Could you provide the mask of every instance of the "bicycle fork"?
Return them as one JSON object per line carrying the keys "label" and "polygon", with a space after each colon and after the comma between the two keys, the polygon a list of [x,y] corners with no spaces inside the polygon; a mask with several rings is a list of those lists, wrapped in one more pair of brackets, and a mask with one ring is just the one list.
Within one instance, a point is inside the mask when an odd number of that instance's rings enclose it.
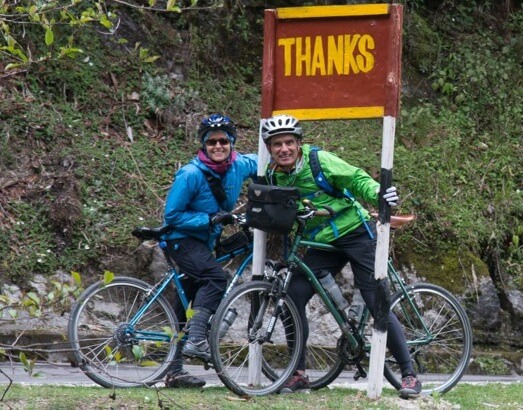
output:
{"label": "bicycle fork", "polygon": [[[269,294],[263,296],[259,301],[259,306],[255,306],[255,310],[253,313],[254,319],[250,331],[250,340],[252,341],[256,340],[260,344],[270,341],[278,318],[282,313],[283,299],[285,296],[283,289],[285,289],[285,283],[282,288],[281,279],[275,278],[272,283],[272,287]],[[277,300],[276,306],[274,308],[270,319],[266,329],[262,336],[256,337],[257,332],[262,328],[264,316],[267,309],[269,301],[270,299]]]}

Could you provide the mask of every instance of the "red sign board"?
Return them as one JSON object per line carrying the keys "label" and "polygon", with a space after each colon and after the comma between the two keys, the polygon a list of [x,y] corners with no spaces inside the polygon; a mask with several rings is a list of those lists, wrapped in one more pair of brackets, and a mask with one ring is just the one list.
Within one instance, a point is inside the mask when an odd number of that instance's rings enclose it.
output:
{"label": "red sign board", "polygon": [[386,116],[396,116],[399,103],[401,48],[402,5],[394,4],[370,4],[366,5],[281,8],[265,11],[263,76],[262,85],[262,117],[266,118],[279,113],[287,113],[304,120],[375,118]]}

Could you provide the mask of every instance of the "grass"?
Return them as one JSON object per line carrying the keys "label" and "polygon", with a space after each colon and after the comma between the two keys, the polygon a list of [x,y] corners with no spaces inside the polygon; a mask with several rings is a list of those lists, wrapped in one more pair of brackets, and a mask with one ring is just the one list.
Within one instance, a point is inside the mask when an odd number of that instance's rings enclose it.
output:
{"label": "grass", "polygon": [[324,389],[310,394],[276,395],[246,399],[235,396],[223,387],[213,387],[202,389],[179,389],[175,390],[138,388],[113,391],[96,387],[31,386],[13,385],[6,393],[0,405],[2,409],[36,409],[40,410],[93,409],[117,409],[121,410],[140,409],[241,409],[247,408],[252,409],[343,409],[341,408],[386,410],[401,409],[506,409],[523,410],[523,385],[518,383],[510,384],[491,383],[483,385],[473,385],[461,384],[445,395],[433,397],[425,397],[407,401],[399,399],[392,389],[384,389],[381,398],[376,401],[368,400],[365,391],[344,388]]}

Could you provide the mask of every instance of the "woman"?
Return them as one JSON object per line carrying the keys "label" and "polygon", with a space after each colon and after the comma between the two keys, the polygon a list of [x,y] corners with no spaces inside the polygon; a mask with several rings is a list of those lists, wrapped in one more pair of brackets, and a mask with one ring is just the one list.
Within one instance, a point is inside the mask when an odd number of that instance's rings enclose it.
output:
{"label": "woman", "polygon": [[[196,157],[178,171],[166,200],[164,220],[174,230],[165,236],[169,256],[188,277],[183,286],[188,300],[192,301],[192,307],[194,314],[190,320],[190,328],[186,331],[187,337],[179,343],[176,357],[166,380],[166,387],[202,387],[206,382],[183,371],[182,356],[199,359],[206,362],[210,360],[210,350],[206,337],[207,325],[211,315],[215,312],[225,292],[227,281],[224,271],[213,255],[215,242],[225,225],[234,222],[231,214],[240,194],[243,182],[257,175],[257,156],[253,154],[241,154],[235,151],[234,147],[237,137],[236,127],[229,117],[219,114],[214,114],[202,120],[197,134],[202,145]],[[174,307],[180,323],[186,322],[186,313],[181,301],[177,298]]]}

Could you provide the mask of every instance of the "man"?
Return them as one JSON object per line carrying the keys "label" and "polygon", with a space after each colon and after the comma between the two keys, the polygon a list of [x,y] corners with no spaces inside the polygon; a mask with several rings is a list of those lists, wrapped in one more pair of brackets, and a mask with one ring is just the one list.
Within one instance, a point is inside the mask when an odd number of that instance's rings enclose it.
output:
{"label": "man", "polygon": [[[358,201],[343,197],[331,196],[317,186],[309,162],[310,146],[306,144],[302,145],[303,131],[299,121],[294,117],[283,114],[264,120],[262,127],[262,137],[272,158],[267,168],[266,175],[267,183],[273,185],[298,187],[303,198],[309,198],[318,210],[327,205],[335,211],[335,217],[313,219],[307,227],[308,239],[331,244],[342,250],[337,252],[309,249],[304,257],[305,261],[320,280],[328,274],[335,276],[349,262],[354,273],[355,286],[360,289],[363,298],[372,315],[375,307],[375,291],[377,284],[374,273],[376,246],[376,228],[368,213]],[[379,183],[375,181],[362,169],[352,166],[333,154],[325,151],[318,151],[318,158],[325,176],[330,184],[339,191],[346,189],[355,197],[375,205],[378,204]],[[421,391],[421,384],[416,377],[410,358],[403,329],[395,316],[391,311],[388,321],[387,346],[397,361],[402,371],[402,387],[399,394],[405,398],[416,397]],[[315,291],[305,276],[297,272],[293,277],[289,290],[289,294],[297,305],[304,327],[304,341],[308,339],[308,328],[305,308]],[[281,393],[290,393],[311,389],[305,371],[305,348],[299,361],[296,373],[282,388]],[[390,187],[384,197],[390,206],[396,206],[399,199],[395,187]]]}
{"label": "man", "polygon": [[[247,179],[257,177],[257,156],[253,154],[239,154],[234,148],[237,136],[236,127],[229,117],[219,114],[214,114],[203,119],[198,130],[198,136],[201,146],[196,157],[178,171],[172,186],[167,196],[164,214],[165,224],[173,227],[172,231],[165,237],[168,255],[188,277],[184,282],[184,288],[188,300],[192,301],[194,313],[187,331],[187,341],[183,340],[179,343],[176,357],[166,379],[166,387],[202,387],[206,382],[183,371],[182,356],[199,359],[205,362],[211,361],[210,350],[206,335],[209,319],[216,310],[226,289],[227,277],[221,265],[217,262],[213,252],[215,242],[225,225],[234,222],[230,213],[237,201],[244,183]],[[175,301],[175,312],[181,324],[186,321],[185,309],[178,297]]]}

